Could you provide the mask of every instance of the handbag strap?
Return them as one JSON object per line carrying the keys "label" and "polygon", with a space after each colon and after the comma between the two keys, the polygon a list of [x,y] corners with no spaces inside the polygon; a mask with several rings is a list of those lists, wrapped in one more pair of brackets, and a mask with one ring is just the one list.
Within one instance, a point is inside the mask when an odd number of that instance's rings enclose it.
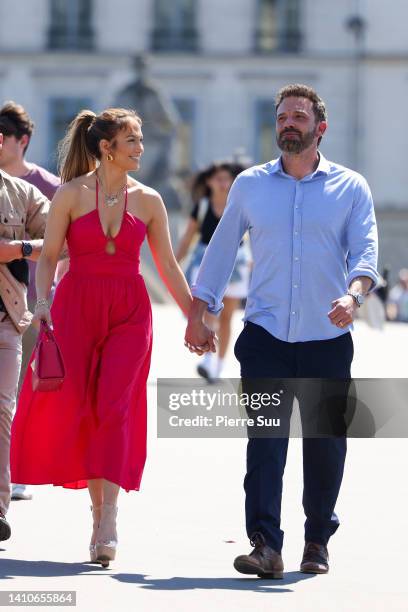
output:
{"label": "handbag strap", "polygon": [[43,320],[41,320],[40,328],[40,332],[38,337],[37,342],[41,341],[41,339],[45,337],[46,338],[51,341],[54,340],[54,335],[52,330],[49,326],[47,322]]}

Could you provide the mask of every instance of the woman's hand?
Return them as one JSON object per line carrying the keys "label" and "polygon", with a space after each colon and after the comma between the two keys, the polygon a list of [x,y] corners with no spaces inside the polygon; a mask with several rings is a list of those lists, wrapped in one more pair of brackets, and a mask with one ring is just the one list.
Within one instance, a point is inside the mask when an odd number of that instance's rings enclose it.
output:
{"label": "woman's hand", "polygon": [[204,353],[209,351],[216,352],[216,343],[218,340],[214,331],[210,330],[202,321],[189,321],[186,330],[184,341],[184,345],[193,353],[195,353],[201,356]]}
{"label": "woman's hand", "polygon": [[45,303],[41,303],[36,305],[33,318],[32,323],[37,330],[41,329],[40,328],[41,321],[45,321],[52,330],[52,326],[53,328],[51,316],[50,309]]}

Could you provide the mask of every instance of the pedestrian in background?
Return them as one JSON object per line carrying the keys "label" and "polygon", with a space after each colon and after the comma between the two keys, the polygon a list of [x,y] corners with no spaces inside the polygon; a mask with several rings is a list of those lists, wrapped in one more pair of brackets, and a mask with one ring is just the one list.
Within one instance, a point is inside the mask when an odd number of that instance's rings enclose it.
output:
{"label": "pedestrian in background", "polygon": [[408,322],[408,268],[403,268],[399,271],[398,278],[398,282],[393,286],[389,292],[387,303],[387,310],[388,316],[391,321],[404,322]]}
{"label": "pedestrian in background", "polygon": [[[0,155],[0,168],[11,176],[20,178],[35,186],[51,201],[60,184],[60,178],[40,166],[26,160],[26,154],[34,129],[34,123],[24,108],[12,100],[4,104],[0,110],[0,130],[3,134],[3,145]],[[37,333],[34,326],[29,326],[22,338],[22,362],[18,389],[19,393],[28,362],[36,341]],[[35,276],[36,262],[28,260],[29,276],[29,282],[27,292],[28,309],[33,313],[35,305]],[[11,499],[20,500],[27,500],[33,498],[26,485],[13,483]]]}
{"label": "pedestrian in background", "polygon": [[[234,180],[239,173],[245,168],[237,163],[222,162],[212,164],[197,175],[193,183],[192,194],[194,205],[186,228],[176,253],[176,259],[180,262],[185,258],[193,242],[196,241],[185,272],[187,281],[191,288],[195,282],[200,265],[206,249],[224,212],[229,191]],[[224,294],[224,307],[219,317],[206,312],[206,324],[217,333],[219,342],[217,353],[206,352],[197,368],[199,374],[211,382],[221,376],[224,365],[226,353],[230,342],[232,317],[235,311],[240,307],[241,301],[247,297],[249,284],[251,255],[248,241],[245,236],[239,246],[235,263]]]}
{"label": "pedestrian in background", "polygon": [[[30,324],[32,316],[27,304],[27,287],[29,283],[29,272],[27,260],[36,261],[40,255],[49,207],[49,200],[34,186],[23,180],[11,176],[0,169],[0,540],[7,540],[11,534],[11,528],[5,517],[10,505],[10,434],[17,393],[17,389],[22,357],[22,339]],[[0,159],[3,143],[3,135],[0,128]],[[27,233],[30,239],[26,239]]]}

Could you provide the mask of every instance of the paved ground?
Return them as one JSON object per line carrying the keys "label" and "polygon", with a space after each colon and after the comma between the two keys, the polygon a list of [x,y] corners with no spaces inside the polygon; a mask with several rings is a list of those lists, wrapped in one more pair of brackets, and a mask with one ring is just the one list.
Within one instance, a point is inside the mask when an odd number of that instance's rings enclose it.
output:
{"label": "paved ground", "polygon": [[[408,610],[408,587],[406,578],[407,490],[405,477],[408,465],[405,439],[351,439],[342,490],[337,508],[342,524],[330,543],[331,570],[328,576],[307,576],[298,572],[302,543],[304,517],[301,506],[301,440],[291,440],[285,479],[283,511],[285,578],[281,581],[264,581],[239,576],[231,565],[236,555],[250,550],[244,531],[243,494],[242,483],[245,461],[245,439],[156,439],[155,377],[193,376],[196,359],[183,348],[184,320],[173,307],[159,306],[154,308],[155,344],[149,387],[149,453],[141,492],[121,493],[118,520],[119,545],[117,559],[107,571],[86,562],[91,523],[87,490],[71,491],[49,486],[33,487],[34,499],[28,502],[12,502],[9,517],[13,531],[12,538],[0,547],[1,590],[76,590],[78,610],[200,611],[267,610],[329,612],[345,611],[390,612]],[[387,325],[385,332],[373,332],[360,322],[354,333],[355,349],[354,376],[405,376],[408,325]],[[238,376],[237,366],[232,356],[226,375]],[[236,335],[241,327],[240,314],[235,321]]]}

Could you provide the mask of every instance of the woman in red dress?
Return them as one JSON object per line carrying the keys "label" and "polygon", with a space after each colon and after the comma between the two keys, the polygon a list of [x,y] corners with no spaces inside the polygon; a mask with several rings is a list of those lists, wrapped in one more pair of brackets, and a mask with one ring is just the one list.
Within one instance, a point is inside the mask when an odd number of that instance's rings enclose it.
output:
{"label": "woman in red dress", "polygon": [[[38,484],[52,484],[74,489],[88,487],[92,503],[93,531],[89,547],[91,559],[105,566],[115,557],[117,541],[116,520],[119,489],[139,490],[146,457],[146,385],[150,364],[152,344],[152,324],[151,305],[144,281],[139,271],[140,249],[146,235],[160,276],[183,312],[187,314],[192,299],[187,283],[174,257],[169,236],[167,215],[162,199],[157,192],[130,177],[127,173],[138,169],[143,151],[141,121],[133,110],[109,109],[97,115],[88,110],[81,111],[71,124],[62,145],[61,170],[62,185],[54,197],[48,219],[43,247],[36,274],[37,302],[34,318],[36,324],[45,319],[52,326],[65,363],[66,377],[61,389],[55,392],[32,391],[32,367],[27,370],[12,427],[11,450],[11,482]],[[57,287],[51,309],[48,302],[56,265],[66,237],[71,266]],[[215,350],[213,334],[208,330],[199,347],[202,351]]]}

